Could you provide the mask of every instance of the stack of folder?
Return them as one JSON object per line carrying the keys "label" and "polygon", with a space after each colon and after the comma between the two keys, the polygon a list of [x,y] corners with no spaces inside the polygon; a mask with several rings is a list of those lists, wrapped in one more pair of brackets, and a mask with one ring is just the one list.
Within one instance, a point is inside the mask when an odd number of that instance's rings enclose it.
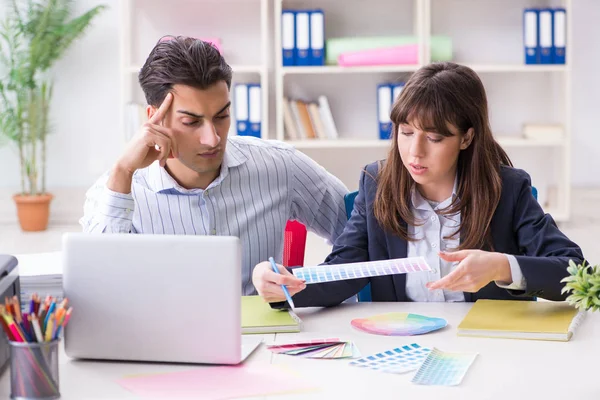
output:
{"label": "stack of folder", "polygon": [[565,64],[566,60],[566,10],[563,8],[544,8],[540,9],[534,8],[528,8],[524,10],[523,24],[524,40],[525,64]]}
{"label": "stack of folder", "polygon": [[324,29],[324,15],[323,10],[319,9],[311,10],[291,10],[287,9],[282,11],[281,27],[282,35],[282,54],[283,66],[321,66],[325,64],[324,38],[325,34]]}
{"label": "stack of folder", "polygon": [[390,139],[392,131],[392,123],[390,117],[392,107],[394,103],[400,95],[405,85],[404,81],[394,83],[384,83],[377,86],[377,106],[378,118],[379,138],[382,140]]}
{"label": "stack of folder", "polygon": [[331,111],[327,97],[323,95],[319,97],[317,102],[306,102],[299,100],[291,100],[287,98],[283,98],[283,103],[284,123],[286,139],[291,140],[320,139],[338,139],[338,133]]}
{"label": "stack of folder", "polygon": [[248,84],[236,84],[234,88],[234,101],[233,108],[235,112],[236,130],[237,135],[244,136],[251,136],[261,138],[262,122],[262,100],[261,85],[256,83]]}

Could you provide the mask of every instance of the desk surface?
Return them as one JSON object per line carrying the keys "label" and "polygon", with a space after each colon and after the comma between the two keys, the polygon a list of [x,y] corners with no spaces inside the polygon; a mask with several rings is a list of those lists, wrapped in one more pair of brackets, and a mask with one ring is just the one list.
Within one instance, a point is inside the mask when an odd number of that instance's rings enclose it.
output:
{"label": "desk surface", "polygon": [[[364,356],[415,342],[428,347],[436,347],[443,351],[476,352],[478,356],[459,387],[420,386],[409,383],[413,373],[401,375],[388,374],[349,366],[349,360],[314,360],[283,355],[272,355],[263,345],[248,358],[246,364],[285,364],[316,386],[317,390],[307,393],[274,397],[284,399],[328,399],[335,398],[364,399],[394,396],[444,400],[472,398],[483,399],[530,398],[563,399],[567,398],[586,399],[600,399],[600,384],[598,380],[598,362],[600,355],[600,313],[590,313],[578,328],[570,342],[554,342],[457,337],[456,328],[472,304],[428,303],[356,303],[329,309],[299,309],[298,314],[304,321],[303,332],[294,334],[264,335],[265,341],[285,342],[303,338],[337,337],[354,341]],[[134,399],[138,398],[114,382],[126,375],[187,370],[190,366],[156,364],[79,361],[71,360],[63,352],[60,367],[61,400],[103,399]],[[392,337],[372,335],[353,329],[350,324],[351,319],[392,311],[417,313],[446,318],[449,327],[427,335],[410,337]],[[5,372],[0,379],[0,398],[10,394],[9,372]]]}

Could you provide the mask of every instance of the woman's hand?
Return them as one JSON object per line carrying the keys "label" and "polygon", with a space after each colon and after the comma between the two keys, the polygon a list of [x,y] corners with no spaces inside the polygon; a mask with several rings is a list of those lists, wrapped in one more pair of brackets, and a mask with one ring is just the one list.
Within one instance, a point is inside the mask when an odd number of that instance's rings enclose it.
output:
{"label": "woman's hand", "polygon": [[458,266],[450,273],[444,277],[434,282],[430,282],[425,286],[431,290],[445,289],[447,290],[467,292],[477,292],[492,281],[499,281],[506,284],[512,283],[512,276],[508,259],[505,254],[478,250],[462,250],[450,253],[440,252],[439,255],[443,260],[451,262],[459,262]]}
{"label": "woman's hand", "polygon": [[291,274],[284,266],[277,265],[280,273],[275,273],[272,268],[270,262],[266,261],[256,265],[253,271],[252,281],[259,294],[265,301],[270,303],[284,301],[287,299],[280,285],[286,285],[291,297],[306,288],[305,282]]}

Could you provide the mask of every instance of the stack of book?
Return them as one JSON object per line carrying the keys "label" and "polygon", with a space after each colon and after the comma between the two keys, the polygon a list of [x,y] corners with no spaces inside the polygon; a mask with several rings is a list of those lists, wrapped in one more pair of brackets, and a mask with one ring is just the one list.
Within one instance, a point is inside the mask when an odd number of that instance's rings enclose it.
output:
{"label": "stack of book", "polygon": [[316,102],[307,102],[299,100],[291,100],[284,97],[283,105],[285,133],[286,139],[291,140],[321,139],[324,140],[338,138],[338,133],[326,96],[320,96]]}

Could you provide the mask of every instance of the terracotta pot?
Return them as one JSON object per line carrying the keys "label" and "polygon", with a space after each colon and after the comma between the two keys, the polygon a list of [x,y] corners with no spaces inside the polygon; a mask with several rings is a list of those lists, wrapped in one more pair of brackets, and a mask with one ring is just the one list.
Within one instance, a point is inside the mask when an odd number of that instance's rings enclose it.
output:
{"label": "terracotta pot", "polygon": [[49,221],[50,203],[54,195],[46,193],[47,194],[35,195],[23,195],[19,194],[12,196],[17,206],[17,214],[22,231],[41,231],[46,230]]}

